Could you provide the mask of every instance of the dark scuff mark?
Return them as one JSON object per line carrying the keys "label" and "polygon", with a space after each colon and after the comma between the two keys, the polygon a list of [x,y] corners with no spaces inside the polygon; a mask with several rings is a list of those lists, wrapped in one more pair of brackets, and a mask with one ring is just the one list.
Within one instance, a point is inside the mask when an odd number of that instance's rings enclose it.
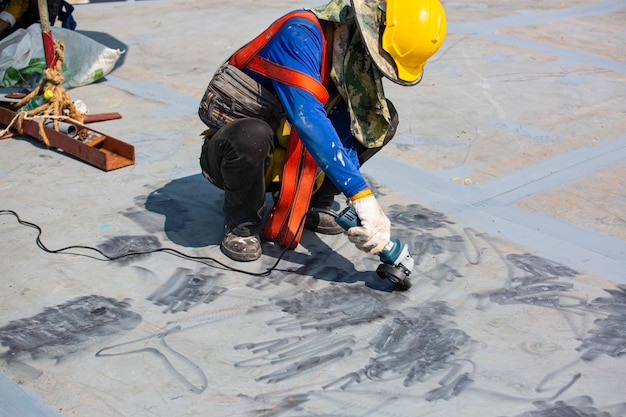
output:
{"label": "dark scuff mark", "polygon": [[272,326],[276,326],[277,330],[300,329],[324,329],[331,330],[343,327],[356,325],[360,323],[369,323],[385,316],[389,311],[385,300],[378,292],[359,286],[332,285],[316,292],[307,292],[288,299],[273,298],[274,303],[284,312],[289,313],[290,316],[273,320],[267,323]]}
{"label": "dark scuff mark", "polygon": [[452,253],[458,254],[464,251],[465,242],[462,236],[458,235],[440,237],[434,236],[428,233],[424,233],[415,237],[411,242],[410,251],[413,255],[416,262],[419,264],[425,256],[437,256]]}
{"label": "dark scuff mark", "polygon": [[151,294],[147,299],[157,305],[166,307],[162,313],[172,313],[185,312],[198,305],[210,303],[228,290],[217,285],[218,278],[211,274],[210,270],[203,267],[200,271],[196,272],[186,268],[177,268],[174,274],[158,289]]}
{"label": "dark scuff mark", "polygon": [[596,327],[590,330],[583,340],[581,345],[577,350],[582,351],[582,359],[590,361],[603,354],[616,358],[620,357],[626,353],[626,285],[619,285],[617,289],[605,289],[610,297],[600,297],[593,300],[589,306],[593,310],[608,314],[605,318],[600,318],[594,321]]}
{"label": "dark scuff mark", "polygon": [[[149,257],[150,252],[161,248],[161,244],[155,236],[146,235],[144,236],[120,236],[112,238],[97,246],[100,250],[112,258],[123,257],[115,261],[124,265]],[[135,253],[135,255],[128,255]]]}
{"label": "dark scuff mark", "polygon": [[[526,253],[527,254],[510,254],[505,257],[510,267],[510,274],[503,288],[483,294],[476,295],[480,299],[488,298],[492,302],[502,305],[513,304],[525,304],[556,309],[568,309],[584,305],[585,301],[567,294],[573,289],[573,283],[558,280],[563,277],[567,278],[576,276],[578,272],[568,267],[547,259]],[[517,275],[516,271],[523,271],[521,276]],[[564,303],[564,299],[569,300]]]}
{"label": "dark scuff mark", "polygon": [[277,331],[294,331],[308,329],[313,331],[303,336],[295,335],[258,342],[245,343],[235,346],[235,350],[248,350],[255,356],[237,363],[235,367],[244,368],[267,369],[256,381],[276,383],[301,376],[313,370],[317,372],[331,363],[352,355],[357,336],[341,332],[372,325],[380,326],[378,333],[369,343],[369,347],[376,355],[360,368],[324,385],[324,390],[338,385],[341,389],[368,381],[380,383],[400,379],[406,389],[418,383],[432,382],[434,377],[439,386],[426,394],[426,400],[449,399],[460,394],[472,381],[474,366],[465,356],[474,342],[465,332],[453,327],[450,318],[455,315],[454,310],[443,301],[427,303],[423,306],[408,309],[404,312],[392,312],[387,305],[389,301],[376,292],[362,287],[334,285],[315,292],[309,292],[286,299],[274,299],[274,303],[288,316],[269,321],[268,325],[275,327]]}
{"label": "dark scuff mark", "polygon": [[433,211],[417,204],[413,204],[405,206],[395,204],[390,206],[387,212],[389,218],[394,226],[400,226],[414,230],[423,229],[437,229],[454,223],[446,218],[445,214]]}
{"label": "dark scuff mark", "polygon": [[537,256],[526,253],[521,255],[517,254],[510,254],[505,258],[510,261],[516,267],[529,273],[531,277],[547,278],[572,277],[578,275],[578,272],[566,266],[550,260]]}
{"label": "dark scuff mark", "polygon": [[271,320],[266,323],[280,332],[307,330],[312,331],[304,335],[292,335],[265,341],[245,343],[235,346],[235,350],[247,350],[254,354],[253,358],[238,362],[235,366],[241,368],[271,368],[256,380],[270,383],[275,383],[301,376],[308,372],[322,368],[351,355],[356,337],[339,331],[355,326],[372,323],[390,313],[380,292],[359,286],[332,285],[315,292],[306,292],[286,299],[276,298],[272,299],[273,303],[288,315],[277,319]]}
{"label": "dark scuff mark", "polygon": [[2,356],[9,360],[13,359],[23,354],[29,354],[33,359],[46,358],[61,360],[73,353],[83,350],[92,339],[109,337],[135,328],[142,320],[140,315],[130,310],[128,303],[96,295],[91,295],[72,300],[58,306],[46,308],[40,313],[32,317],[13,321],[0,329],[0,343],[9,349]]}
{"label": "dark scuff mark", "polygon": [[440,387],[427,393],[426,398],[430,402],[439,399],[448,399],[461,393],[472,381],[473,364],[465,358],[457,357],[461,349],[468,349],[473,343],[472,339],[463,331],[451,327],[446,317],[454,316],[454,310],[440,301],[426,304],[422,307],[410,309],[406,314],[398,313],[390,324],[382,326],[377,336],[370,341],[370,346],[377,356],[371,358],[368,364],[358,371],[351,373],[328,385],[324,388],[339,384],[342,390],[355,383],[362,383],[366,379],[379,382],[401,378],[405,387],[410,387],[418,383],[424,383],[438,376]]}
{"label": "dark scuff mark", "polygon": [[[267,395],[263,395],[251,397],[241,394],[238,396],[247,400],[252,403],[261,405],[262,403],[263,408],[254,410],[248,414],[261,417],[278,417],[286,415],[293,415],[294,412],[302,412],[303,410],[302,404],[304,404],[310,400],[309,394],[294,394],[282,397],[275,397]],[[308,413],[303,415],[312,417],[315,415]]]}
{"label": "dark scuff mark", "polygon": [[420,275],[434,281],[435,285],[442,287],[463,277],[468,265],[479,265],[484,250],[491,245],[486,236],[466,227],[461,234],[452,227],[455,223],[448,220],[445,214],[428,209],[417,204],[413,204],[408,206],[392,205],[388,214],[393,226],[392,235],[407,245],[409,252],[415,261],[414,276]]}
{"label": "dark scuff mark", "polygon": [[538,401],[533,404],[539,410],[526,412],[518,415],[515,417],[618,417],[623,416],[626,411],[626,402],[609,407],[613,410],[602,411],[595,407],[592,399],[587,396],[582,396],[566,401],[557,401],[553,403],[545,401]]}
{"label": "dark scuff mark", "polygon": [[263,368],[275,365],[280,365],[279,369],[269,372],[255,380],[270,383],[277,383],[300,376],[311,371],[318,370],[336,361],[351,355],[355,341],[353,336],[339,336],[327,331],[318,331],[302,336],[287,337],[256,343],[248,343],[235,346],[235,350],[248,350],[255,354],[254,358],[235,363],[236,368]]}

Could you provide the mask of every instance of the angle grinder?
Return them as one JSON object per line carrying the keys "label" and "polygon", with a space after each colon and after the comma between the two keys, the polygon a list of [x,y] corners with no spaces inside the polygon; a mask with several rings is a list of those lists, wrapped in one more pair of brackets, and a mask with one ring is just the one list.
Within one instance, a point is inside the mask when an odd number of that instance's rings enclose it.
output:
{"label": "angle grinder", "polygon": [[[379,255],[381,262],[376,271],[380,278],[389,280],[392,284],[400,289],[406,290],[411,287],[411,283],[408,278],[411,273],[414,266],[414,260],[409,254],[407,245],[392,237]],[[345,230],[360,225],[360,220],[355,210],[351,207],[347,207],[336,216],[335,221]]]}

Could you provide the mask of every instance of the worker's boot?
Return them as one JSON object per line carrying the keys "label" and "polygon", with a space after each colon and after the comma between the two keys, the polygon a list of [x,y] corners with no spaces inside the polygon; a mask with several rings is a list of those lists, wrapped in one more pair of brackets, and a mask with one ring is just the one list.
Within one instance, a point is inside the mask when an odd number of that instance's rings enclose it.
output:
{"label": "worker's boot", "polygon": [[344,230],[335,220],[336,216],[332,208],[334,201],[334,193],[332,191],[320,194],[321,191],[327,191],[323,185],[318,192],[313,195],[307,216],[305,222],[305,228],[314,232],[329,235],[334,235],[342,233]]}
{"label": "worker's boot", "polygon": [[225,227],[225,233],[221,243],[221,248],[224,254],[233,260],[245,262],[252,261],[259,259],[262,253],[260,237],[258,233],[252,233],[245,223],[231,230],[227,227]]}

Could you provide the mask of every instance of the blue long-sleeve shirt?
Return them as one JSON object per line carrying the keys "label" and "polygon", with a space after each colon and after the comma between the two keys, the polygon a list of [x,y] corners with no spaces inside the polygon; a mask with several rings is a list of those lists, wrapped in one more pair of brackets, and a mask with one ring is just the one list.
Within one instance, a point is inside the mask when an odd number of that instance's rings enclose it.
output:
{"label": "blue long-sleeve shirt", "polygon": [[[274,89],[285,111],[292,128],[296,129],[303,144],[326,175],[347,198],[351,197],[366,188],[367,184],[360,172],[357,154],[357,142],[350,130],[350,118],[347,106],[344,100],[340,100],[328,114],[322,104],[309,92],[274,81],[258,74],[246,71],[261,83]],[[321,81],[320,72],[322,52],[322,35],[314,22],[304,18],[291,18],[258,54],[276,63],[305,73]]]}

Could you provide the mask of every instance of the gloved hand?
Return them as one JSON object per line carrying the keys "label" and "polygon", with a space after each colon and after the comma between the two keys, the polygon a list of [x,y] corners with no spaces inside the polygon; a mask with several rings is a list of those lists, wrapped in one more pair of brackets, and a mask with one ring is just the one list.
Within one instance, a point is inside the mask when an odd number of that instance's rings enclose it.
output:
{"label": "gloved hand", "polygon": [[359,249],[365,252],[373,254],[379,254],[384,248],[390,240],[390,221],[381,208],[373,195],[349,201],[349,205],[353,207],[359,217],[361,225],[351,228],[347,230],[348,239]]}

